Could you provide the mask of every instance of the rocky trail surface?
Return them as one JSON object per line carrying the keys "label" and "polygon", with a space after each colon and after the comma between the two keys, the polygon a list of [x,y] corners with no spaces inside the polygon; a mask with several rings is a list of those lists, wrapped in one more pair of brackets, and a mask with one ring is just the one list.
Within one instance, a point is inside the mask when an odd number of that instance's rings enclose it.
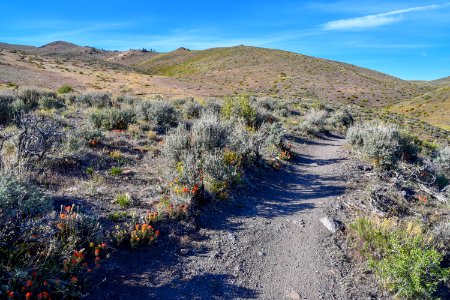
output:
{"label": "rocky trail surface", "polygon": [[88,298],[97,299],[349,299],[342,284],[345,279],[338,265],[331,234],[320,221],[326,216],[327,207],[345,192],[345,182],[349,173],[342,139],[334,138],[311,141],[292,138],[295,158],[290,165],[279,171],[272,171],[259,179],[252,188],[239,194],[234,200],[202,212],[197,219],[197,226],[186,224],[177,226],[164,234],[166,236],[153,246],[136,252],[118,251],[110,262],[108,280],[98,285]]}

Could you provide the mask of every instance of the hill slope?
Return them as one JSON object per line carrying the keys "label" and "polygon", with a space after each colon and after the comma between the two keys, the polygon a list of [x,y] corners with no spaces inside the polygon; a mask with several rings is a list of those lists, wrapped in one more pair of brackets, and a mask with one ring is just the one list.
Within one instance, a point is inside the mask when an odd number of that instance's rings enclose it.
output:
{"label": "hill slope", "polygon": [[190,51],[186,49],[179,49],[173,52],[156,55],[147,61],[134,65],[148,74],[173,77],[182,82],[200,85],[217,94],[228,94],[245,92],[258,94],[316,98],[324,100],[378,106],[397,103],[402,100],[420,95],[424,88],[412,83],[378,72],[339,62],[307,56],[285,51],[243,46],[218,48],[196,51]]}
{"label": "hill slope", "polygon": [[450,86],[450,76],[442,78],[435,80],[434,80],[429,83],[436,85],[446,85]]}
{"label": "hill slope", "polygon": [[417,118],[428,123],[432,124],[447,130],[450,130],[450,84],[449,86],[441,87],[422,95],[409,100],[405,101],[390,108],[391,111],[403,114],[404,115]]}

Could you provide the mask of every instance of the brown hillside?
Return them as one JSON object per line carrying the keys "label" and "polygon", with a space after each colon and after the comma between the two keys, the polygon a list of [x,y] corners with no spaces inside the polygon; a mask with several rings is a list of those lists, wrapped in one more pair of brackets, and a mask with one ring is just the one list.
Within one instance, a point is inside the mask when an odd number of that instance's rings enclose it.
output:
{"label": "brown hillside", "polygon": [[440,127],[447,130],[450,130],[450,84],[449,86],[438,88],[430,92],[401,103],[390,108],[390,110],[410,117],[414,117],[426,122]]}
{"label": "brown hillside", "polygon": [[207,88],[212,94],[223,95],[242,92],[270,95],[275,95],[291,97],[309,97],[324,100],[375,106],[394,104],[421,94],[423,87],[382,73],[339,62],[307,56],[285,51],[243,46],[218,48],[196,51],[181,49],[168,53],[157,55],[145,62],[135,66],[151,75],[168,76],[182,82]]}

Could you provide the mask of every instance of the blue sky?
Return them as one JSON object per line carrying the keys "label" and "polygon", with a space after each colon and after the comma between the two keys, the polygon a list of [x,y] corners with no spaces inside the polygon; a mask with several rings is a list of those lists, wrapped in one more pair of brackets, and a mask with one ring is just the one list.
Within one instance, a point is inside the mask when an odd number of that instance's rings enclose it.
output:
{"label": "blue sky", "polygon": [[40,46],[51,41],[60,40],[107,49],[152,48],[158,51],[170,51],[182,46],[192,49],[237,45],[241,44],[279,49],[346,62],[381,71],[405,79],[417,79],[430,80],[450,75],[450,1],[356,1],[352,0],[334,1],[289,1],[285,0],[269,1],[210,1],[158,1],[150,0],[118,1],[114,0],[104,1],[12,1],[0,0],[0,42]]}

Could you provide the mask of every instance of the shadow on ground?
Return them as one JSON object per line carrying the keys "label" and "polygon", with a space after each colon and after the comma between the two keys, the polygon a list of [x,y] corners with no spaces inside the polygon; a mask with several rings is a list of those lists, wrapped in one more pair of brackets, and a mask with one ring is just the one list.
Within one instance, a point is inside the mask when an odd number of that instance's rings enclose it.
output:
{"label": "shadow on ground", "polygon": [[[322,166],[339,163],[340,159],[319,160],[303,155],[296,155],[291,165],[279,171],[266,171],[252,176],[251,182],[258,182],[250,189],[237,191],[238,195],[233,200],[201,208],[195,225],[191,223],[185,223],[161,229],[163,238],[155,245],[132,253],[122,250],[114,254],[114,258],[108,267],[108,272],[105,276],[111,279],[96,286],[88,299],[249,299],[253,299],[258,297],[257,291],[233,284],[230,274],[212,274],[183,268],[184,258],[190,255],[201,256],[208,256],[210,250],[205,247],[199,249],[180,244],[182,235],[188,235],[197,241],[207,239],[196,230],[197,227],[224,232],[235,232],[240,230],[242,223],[239,219],[259,217],[270,219],[282,216],[291,215],[314,208],[317,202],[329,197],[335,197],[344,193],[344,188],[338,184],[343,179],[332,176],[322,176],[310,170],[308,165],[315,164]],[[295,138],[295,142],[301,144],[324,144],[329,145],[326,140],[316,141],[311,141]],[[180,255],[180,249],[188,250],[186,254]],[[198,272],[185,274],[182,272]]]}

